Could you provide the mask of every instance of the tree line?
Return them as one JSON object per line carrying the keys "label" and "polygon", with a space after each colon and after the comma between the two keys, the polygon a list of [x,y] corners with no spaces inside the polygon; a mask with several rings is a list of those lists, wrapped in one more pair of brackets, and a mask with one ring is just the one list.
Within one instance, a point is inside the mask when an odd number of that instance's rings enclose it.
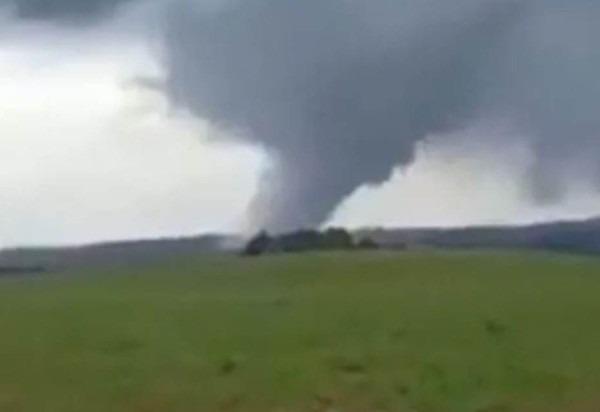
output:
{"label": "tree line", "polygon": [[264,230],[248,241],[244,249],[243,254],[247,256],[256,256],[268,253],[292,253],[313,251],[356,250],[376,249],[379,245],[370,238],[366,237],[359,239],[355,239],[347,230],[339,228],[332,228],[324,231],[312,230],[300,230],[275,236],[274,237]]}

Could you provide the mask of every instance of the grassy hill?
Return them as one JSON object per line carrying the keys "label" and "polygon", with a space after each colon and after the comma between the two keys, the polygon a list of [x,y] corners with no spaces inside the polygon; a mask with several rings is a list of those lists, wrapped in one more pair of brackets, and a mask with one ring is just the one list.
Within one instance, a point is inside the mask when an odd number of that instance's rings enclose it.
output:
{"label": "grassy hill", "polygon": [[600,411],[600,260],[545,254],[489,253],[377,253],[294,255],[249,259],[221,256],[205,256],[111,273],[96,272],[81,276],[60,275],[37,278],[8,278],[0,280],[0,411],[70,412],[89,411],[396,411],[445,412],[558,411]]}
{"label": "grassy hill", "polygon": [[[407,248],[414,249],[432,248],[446,250],[500,250],[549,251],[596,255],[600,255],[600,218],[519,226],[506,226],[472,227],[448,229],[436,228],[410,229],[363,229],[352,232],[356,242],[366,239],[374,240],[380,247],[394,250]],[[246,239],[235,235],[217,234],[206,234],[193,237],[170,238],[122,241],[65,247],[31,247],[0,249],[0,277],[17,273],[35,275],[46,272],[60,272],[73,269],[85,271],[92,269],[144,264],[158,264],[162,262],[188,258],[200,254],[229,253],[243,250]],[[293,251],[313,249],[316,244],[322,249],[344,249],[349,246],[340,230],[329,231],[329,235],[334,237],[318,239],[318,233],[312,229],[276,236],[272,245],[268,248],[270,252]]]}
{"label": "grassy hill", "polygon": [[21,274],[45,272],[61,272],[67,270],[97,268],[101,267],[108,268],[119,266],[146,264],[151,264],[198,255],[228,251],[241,248],[243,244],[243,240],[235,236],[223,235],[202,235],[194,237],[172,238],[124,241],[65,247],[29,247],[4,249],[0,250],[0,275],[20,272]]}

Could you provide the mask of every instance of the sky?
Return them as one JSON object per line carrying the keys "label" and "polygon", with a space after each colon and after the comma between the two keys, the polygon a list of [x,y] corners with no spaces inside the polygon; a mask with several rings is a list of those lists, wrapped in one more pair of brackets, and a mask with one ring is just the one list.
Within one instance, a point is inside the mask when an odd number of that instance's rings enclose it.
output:
{"label": "sky", "polygon": [[118,29],[117,25],[95,28],[91,31],[64,31],[29,23],[25,27],[19,23],[3,30],[0,47],[0,246],[88,243],[101,240],[154,237],[219,231],[232,232],[243,222],[246,204],[254,191],[263,161],[261,152],[246,145],[223,142],[215,137],[220,132],[205,121],[183,112],[174,112],[161,94],[143,85],[139,78],[160,74],[160,67],[150,45],[130,34],[112,36]]}
{"label": "sky", "polygon": [[[541,58],[525,61],[511,38],[522,29],[504,28],[513,12],[475,9],[472,1],[460,0],[455,8],[434,12],[399,2],[373,9],[357,1],[337,0],[351,18],[323,6],[301,7],[297,1],[243,0],[88,0],[87,7],[73,1],[9,0],[13,2],[0,11],[0,246],[74,244],[111,240],[186,235],[211,232],[248,233],[263,227],[277,229],[311,225],[378,226],[453,226],[522,223],[593,216],[600,211],[595,155],[586,156],[600,146],[594,116],[599,89],[586,86],[583,80],[596,80],[597,54],[588,47],[594,30],[583,25],[600,11],[592,2],[576,0],[572,9],[556,11],[555,0],[534,1],[534,10],[527,14],[527,37]],[[472,38],[483,26],[488,34],[495,23],[500,29],[486,42],[514,57],[505,68],[487,56],[484,63]],[[528,77],[536,66],[563,48],[572,52],[559,77],[549,65],[547,83],[537,84]],[[415,13],[410,22],[400,17],[400,3]],[[454,72],[478,77],[482,84],[468,84]],[[452,48],[438,39],[450,34],[460,47]],[[368,34],[345,40],[359,26]],[[464,92],[474,86],[483,91],[475,97]],[[331,23],[339,23],[339,31],[330,32]],[[514,116],[508,107],[528,116]],[[395,49],[400,35],[407,39]],[[564,75],[565,87],[556,84]],[[444,72],[431,69],[443,64]],[[436,6],[436,0],[421,3]]]}

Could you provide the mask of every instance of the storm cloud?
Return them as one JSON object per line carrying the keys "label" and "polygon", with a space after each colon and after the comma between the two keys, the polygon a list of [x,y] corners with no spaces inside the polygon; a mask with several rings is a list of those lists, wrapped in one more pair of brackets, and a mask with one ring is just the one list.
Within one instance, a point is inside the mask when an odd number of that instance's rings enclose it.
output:
{"label": "storm cloud", "polygon": [[561,1],[463,0],[457,1],[427,0],[329,1],[255,0],[224,2],[216,11],[181,1],[171,10],[166,49],[171,99],[202,116],[237,131],[268,149],[276,162],[274,172],[266,178],[255,203],[260,225],[275,229],[321,224],[340,201],[363,184],[385,181],[396,166],[411,163],[416,142],[430,136],[453,132],[485,117],[505,119],[527,136],[537,158],[529,176],[538,201],[555,201],[574,168],[587,163],[589,173],[597,173],[600,156],[600,80],[600,57],[596,41],[600,36],[596,23],[600,17],[600,3],[587,0]]}
{"label": "storm cloud", "polygon": [[[600,183],[600,48],[596,47],[600,34],[600,4],[595,0],[347,0],[225,0],[173,1],[149,0],[164,7],[164,38],[165,92],[170,101],[268,151],[274,166],[265,176],[250,213],[256,225],[276,230],[322,224],[342,200],[364,184],[385,182],[397,167],[412,163],[417,143],[429,138],[444,139],[486,119],[506,122],[524,146],[530,147],[535,159],[528,173],[529,193],[539,202],[557,202],[573,179],[589,179]],[[35,19],[94,21],[115,11],[121,4],[144,0],[12,0],[19,17]]]}
{"label": "storm cloud", "polygon": [[133,0],[9,0],[9,5],[14,11],[17,17],[24,19],[39,20],[47,20],[66,21],[76,23],[94,21],[100,18],[112,15],[120,5]]}

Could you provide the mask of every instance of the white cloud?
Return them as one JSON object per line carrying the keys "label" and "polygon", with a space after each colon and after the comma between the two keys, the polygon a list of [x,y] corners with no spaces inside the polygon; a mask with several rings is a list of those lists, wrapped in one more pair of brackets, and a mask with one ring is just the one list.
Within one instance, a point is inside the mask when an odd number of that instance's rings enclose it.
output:
{"label": "white cloud", "polygon": [[247,205],[253,194],[264,159],[260,152],[222,139],[211,139],[211,135],[221,133],[206,123],[183,113],[171,113],[166,103],[156,92],[142,89],[127,80],[138,74],[157,75],[156,65],[143,49],[132,43],[106,53],[99,49],[96,54],[77,56],[60,49],[39,51],[39,43],[25,43],[1,48],[0,57],[0,207],[0,245],[95,242],[94,240],[198,233],[204,231],[233,231],[240,225]]}
{"label": "white cloud", "polygon": [[454,135],[432,137],[418,147],[415,162],[404,169],[397,169],[390,180],[384,184],[362,187],[342,203],[333,214],[328,225],[340,225],[353,227],[372,226],[420,227],[440,226],[447,227],[480,224],[504,224],[527,223],[558,219],[583,218],[595,215],[600,209],[600,195],[592,187],[592,182],[572,179],[570,189],[564,200],[557,204],[541,205],[533,201],[526,184],[533,158],[527,147],[522,147],[523,138],[515,139],[512,131],[495,124],[480,124]]}

